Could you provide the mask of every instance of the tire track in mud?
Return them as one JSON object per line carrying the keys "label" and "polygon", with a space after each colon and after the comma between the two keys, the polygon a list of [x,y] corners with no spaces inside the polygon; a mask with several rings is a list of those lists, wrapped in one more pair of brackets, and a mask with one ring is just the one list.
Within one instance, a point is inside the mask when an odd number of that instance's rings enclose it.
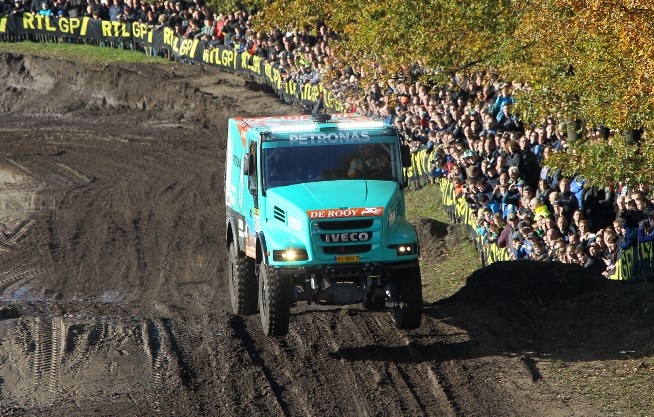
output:
{"label": "tire track in mud", "polygon": [[[42,314],[22,317],[1,327],[0,340],[0,355],[13,366],[0,371],[0,397],[3,401],[3,406],[30,407],[46,410],[56,404],[60,406],[71,402],[79,409],[92,411],[96,404],[98,396],[108,395],[112,402],[133,403],[164,414],[176,408],[178,400],[191,415],[206,415],[203,404],[197,397],[197,380],[195,370],[189,362],[181,342],[175,334],[172,323],[167,319],[138,319],[126,317],[102,317]],[[61,394],[89,389],[82,386],[106,379],[131,382],[109,389],[110,395],[99,388],[72,399]],[[161,396],[165,393],[175,393],[168,396]],[[0,407],[0,414],[4,414],[4,409]]]}
{"label": "tire track in mud", "polygon": [[439,379],[434,379],[430,371],[428,361],[415,355],[412,345],[411,332],[405,334],[397,330],[388,312],[355,311],[349,314],[352,320],[341,320],[344,330],[340,339],[349,343],[343,343],[334,354],[349,362],[360,374],[363,379],[369,370],[376,373],[375,383],[378,389],[384,391],[383,398],[387,401],[386,408],[400,410],[407,415],[421,415],[426,416],[437,415],[446,417],[458,415],[448,398]]}
{"label": "tire track in mud", "polygon": [[[282,416],[305,415],[311,415],[304,413],[298,414],[291,408],[293,404],[286,401],[283,394],[285,387],[274,376],[271,368],[266,360],[262,355],[260,340],[257,340],[249,330],[243,318],[238,316],[233,316],[230,322],[230,326],[235,336],[242,345],[242,347],[249,360],[256,368],[259,375],[258,381],[259,389],[265,398],[266,404],[271,410],[271,415]],[[271,345],[275,343],[275,340],[270,340]]]}
{"label": "tire track in mud", "polygon": [[412,335],[397,331],[388,312],[371,312],[353,309],[334,308],[313,310],[294,311],[288,336],[278,339],[266,338],[261,331],[258,316],[245,319],[243,328],[237,327],[236,336],[240,338],[253,362],[263,374],[263,378],[272,391],[284,415],[320,416],[325,415],[354,416],[374,416],[378,415],[399,416],[462,416],[447,390],[448,382],[440,380],[447,375],[434,372],[429,361],[413,348]]}
{"label": "tire track in mud", "polygon": [[[63,348],[62,316],[52,316],[51,317],[19,318],[15,323],[12,339],[16,345],[21,346],[27,358],[23,363],[26,369],[22,390],[26,391],[23,399],[32,406],[45,406],[50,405],[57,399],[59,380],[59,371]],[[2,390],[3,396],[6,390],[4,386]]]}
{"label": "tire track in mud", "polygon": [[[414,348],[414,343],[410,334],[405,334],[396,329],[389,314],[362,314],[363,321],[371,339],[375,340],[376,344],[396,350],[394,361],[384,357],[380,358],[388,363],[388,373],[392,386],[398,390],[398,398],[406,397],[413,407],[423,415],[430,416],[437,410],[439,416],[445,417],[458,415],[457,406],[450,397],[445,387],[444,375],[436,376],[431,367],[431,362],[419,355]],[[406,389],[400,391],[399,386]]]}
{"label": "tire track in mud", "polygon": [[35,279],[43,274],[43,270],[39,266],[29,265],[23,265],[11,266],[7,269],[3,268],[0,272],[0,302],[8,302],[20,300],[26,298],[30,298],[29,291],[30,291],[29,282]]}

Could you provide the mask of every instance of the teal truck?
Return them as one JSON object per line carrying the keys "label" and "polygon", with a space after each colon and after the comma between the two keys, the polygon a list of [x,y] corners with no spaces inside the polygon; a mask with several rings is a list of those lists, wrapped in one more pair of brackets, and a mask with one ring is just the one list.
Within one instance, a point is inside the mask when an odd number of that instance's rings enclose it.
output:
{"label": "teal truck", "polygon": [[288,332],[291,308],[298,302],[343,305],[359,303],[366,309],[381,310],[390,306],[396,328],[409,329],[418,327],[422,319],[422,285],[418,260],[419,248],[415,228],[405,218],[405,167],[411,164],[408,147],[402,144],[394,127],[357,114],[322,114],[276,117],[236,118],[229,119],[225,175],[227,274],[232,310],[237,315],[249,315],[259,313],[264,333],[270,336],[283,336]]}

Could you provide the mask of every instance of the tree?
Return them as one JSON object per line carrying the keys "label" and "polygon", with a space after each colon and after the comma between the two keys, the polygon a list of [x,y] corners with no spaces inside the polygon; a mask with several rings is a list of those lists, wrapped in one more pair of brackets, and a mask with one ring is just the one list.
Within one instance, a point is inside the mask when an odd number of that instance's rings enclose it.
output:
{"label": "tree", "polygon": [[518,100],[524,113],[535,119],[544,115],[558,113],[570,120],[582,118],[592,125],[600,124],[612,128],[615,132],[610,142],[591,140],[589,131],[580,143],[572,144],[570,155],[559,155],[548,163],[569,172],[584,172],[586,177],[596,182],[606,184],[609,179],[619,179],[627,182],[652,181],[650,170],[652,153],[651,135],[644,134],[639,141],[629,141],[630,134],[639,129],[652,132],[654,111],[654,1],[551,0],[546,2],[535,2],[524,15],[513,40],[524,47],[514,66],[501,68],[505,74],[527,80],[532,88]]}
{"label": "tree", "polygon": [[[366,82],[404,74],[418,64],[422,81],[444,83],[455,74],[467,75],[477,71],[494,70],[505,80],[516,80],[529,87],[517,93],[517,110],[525,122],[539,123],[548,114],[569,122],[570,131],[580,135],[579,140],[572,144],[570,154],[558,156],[547,163],[570,172],[584,172],[590,183],[609,179],[609,168],[601,165],[611,158],[613,180],[652,180],[650,169],[653,145],[654,105],[654,0],[614,0],[609,2],[597,0],[471,0],[463,3],[444,0],[416,0],[412,2],[337,0],[322,2],[311,0],[264,0],[262,22],[271,27],[292,28],[298,25],[313,30],[323,24],[339,32],[340,40],[333,45],[337,65],[357,68]],[[592,137],[593,130],[579,130],[581,120],[588,126],[604,125],[614,131],[610,142]],[[628,133],[641,128],[645,132],[639,141],[627,143]]]}
{"label": "tree", "polygon": [[512,33],[518,21],[519,15],[513,8],[514,2],[509,0],[454,2],[443,0],[416,0],[412,2],[401,2],[386,0],[373,2],[350,0],[335,0],[328,2],[309,0],[283,0],[266,2],[263,9],[265,18],[259,24],[269,29],[273,27],[290,28],[296,26],[312,28],[324,24],[340,33],[340,42],[334,45],[338,61],[362,69],[363,73],[374,79],[379,73],[388,74],[406,73],[407,69],[418,62],[422,68],[435,70],[425,74],[433,81],[443,81],[456,72],[478,70],[502,59],[508,40],[507,35]]}

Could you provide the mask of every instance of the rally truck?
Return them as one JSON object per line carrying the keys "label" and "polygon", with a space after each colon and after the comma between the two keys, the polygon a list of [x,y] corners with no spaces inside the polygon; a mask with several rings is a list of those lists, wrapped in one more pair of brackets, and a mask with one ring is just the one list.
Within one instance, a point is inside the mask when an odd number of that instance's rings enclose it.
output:
{"label": "rally truck", "polygon": [[239,316],[259,313],[264,333],[269,336],[283,336],[288,332],[291,308],[299,302],[341,305],[361,303],[364,309],[381,310],[390,307],[396,328],[416,329],[422,321],[422,285],[418,260],[419,248],[415,228],[405,218],[405,168],[410,165],[410,153],[393,126],[356,114],[321,114],[229,119],[225,174],[227,278],[233,312]]}

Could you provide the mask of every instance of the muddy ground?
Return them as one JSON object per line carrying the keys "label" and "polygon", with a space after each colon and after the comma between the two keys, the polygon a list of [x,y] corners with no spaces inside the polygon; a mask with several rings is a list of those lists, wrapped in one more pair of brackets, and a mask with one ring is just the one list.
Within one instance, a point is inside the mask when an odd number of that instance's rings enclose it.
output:
{"label": "muddy ground", "polygon": [[[280,340],[263,337],[258,318],[231,315],[225,279],[225,240],[223,186],[226,119],[231,116],[291,114],[300,110],[281,103],[263,89],[235,76],[199,66],[128,65],[93,67],[39,57],[0,53],[0,416],[101,416],[579,416],[605,416],[600,404],[551,379],[542,361],[570,363],[621,359],[626,350],[636,357],[652,353],[653,304],[651,286],[610,283],[586,275],[582,270],[549,264],[502,263],[474,273],[459,293],[447,300],[427,300],[423,326],[406,332],[396,330],[388,312],[367,312],[357,305],[344,307],[295,306],[288,335]],[[425,220],[420,223],[424,256],[436,256],[447,238],[447,226]]]}

